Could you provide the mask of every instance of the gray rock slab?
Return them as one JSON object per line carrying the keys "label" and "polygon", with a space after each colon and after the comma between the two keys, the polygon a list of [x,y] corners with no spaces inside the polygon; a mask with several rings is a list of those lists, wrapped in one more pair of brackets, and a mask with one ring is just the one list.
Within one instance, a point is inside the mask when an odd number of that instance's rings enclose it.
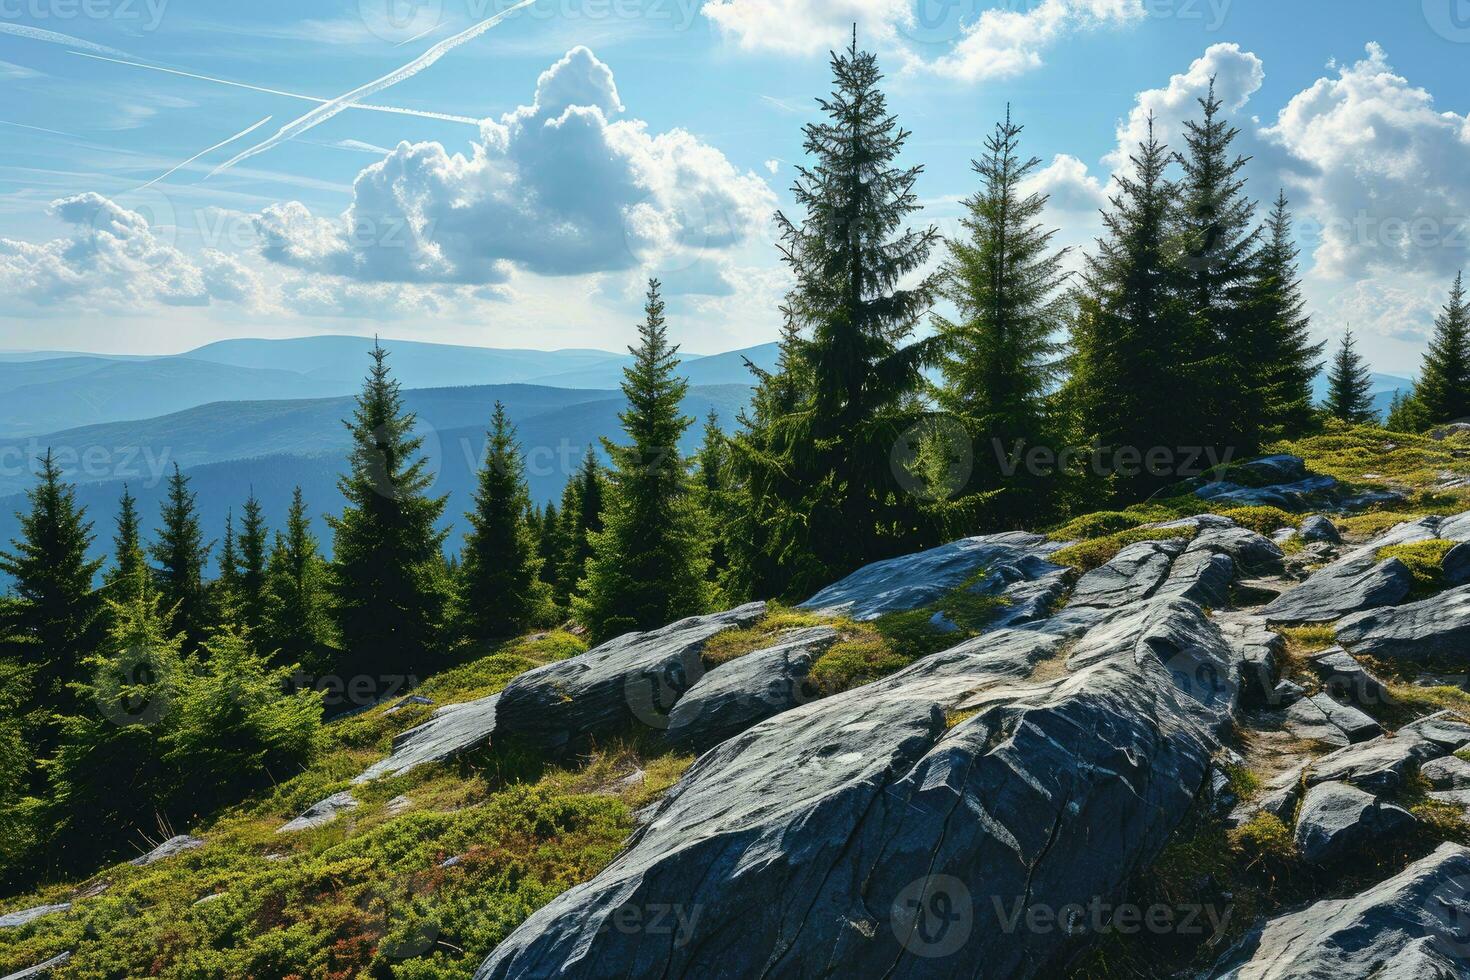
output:
{"label": "gray rock slab", "polygon": [[204,847],[205,840],[187,835],[178,835],[161,844],[148,853],[132,860],[128,863],[134,866],[148,866],[160,861],[188,851]]}
{"label": "gray rock slab", "polygon": [[72,906],[70,902],[38,906],[11,913],[0,915],[0,929],[11,929],[21,927],[46,916],[62,913],[70,910]]}
{"label": "gray rock slab", "polygon": [[1333,544],[1342,544],[1341,534],[1335,524],[1328,517],[1321,515],[1313,515],[1304,519],[1296,533],[1304,542],[1325,542]]}
{"label": "gray rock slab", "polygon": [[299,816],[277,829],[277,833],[298,832],[325,826],[335,821],[341,814],[358,806],[358,801],[348,792],[344,791],[333,795],[315,804]]}
{"label": "gray rock slab", "polygon": [[1453,587],[1470,583],[1470,543],[1461,543],[1452,548],[1446,554],[1442,562],[1443,573],[1446,584]]}
{"label": "gray rock slab", "polygon": [[1361,555],[1355,554],[1317,570],[1303,583],[1284,593],[1264,607],[1263,614],[1271,623],[1283,624],[1325,623],[1359,611],[1398,603],[1408,596],[1413,586],[1413,576],[1407,566],[1396,558],[1376,561],[1372,554]]}
{"label": "gray rock slab", "polygon": [[1338,642],[1358,654],[1416,662],[1437,661],[1461,662],[1470,661],[1470,586],[1460,586],[1417,602],[1360,612],[1344,619],[1337,627]]}
{"label": "gray rock slab", "polygon": [[1439,790],[1461,790],[1470,789],[1470,762],[1455,755],[1448,755],[1424,763],[1421,767],[1420,772],[1433,788]]}
{"label": "gray rock slab", "polygon": [[1124,547],[1108,562],[1083,574],[1075,586],[1070,603],[1074,606],[1114,609],[1145,601],[1166,581],[1176,558],[1183,553],[1187,543],[1184,539],[1172,538],[1163,540],[1138,542]]}
{"label": "gray rock slab", "polygon": [[1229,482],[1211,483],[1195,491],[1195,495],[1216,505],[1233,507],[1244,506],[1272,506],[1289,511],[1300,511],[1309,509],[1316,503],[1332,496],[1339,488],[1338,480],[1327,476],[1312,476],[1294,482],[1258,487],[1248,487]]}
{"label": "gray rock slab", "polygon": [[1284,727],[1300,738],[1311,739],[1339,747],[1369,739],[1382,734],[1382,729],[1373,719],[1357,709],[1340,703],[1322,693],[1302,698],[1286,708]]}
{"label": "gray rock slab", "polygon": [[1412,732],[1439,746],[1446,753],[1455,752],[1470,745],[1470,725],[1462,721],[1451,711],[1443,710],[1402,726],[1400,732]]}
{"label": "gray rock slab", "polygon": [[1422,763],[1434,758],[1440,751],[1436,746],[1412,733],[1401,733],[1394,737],[1382,736],[1342,748],[1321,757],[1308,766],[1305,779],[1308,786],[1331,781],[1344,782],[1376,795],[1383,795],[1399,789]]}
{"label": "gray rock slab", "polygon": [[1416,822],[1411,813],[1396,805],[1381,801],[1373,795],[1342,782],[1323,782],[1309,788],[1303,798],[1298,815],[1294,838],[1303,859],[1309,863],[1321,865],[1330,864],[1349,856],[1356,850],[1403,831]]}
{"label": "gray rock slab", "polygon": [[501,694],[497,693],[479,699],[445,706],[435,711],[427,722],[394,736],[392,754],[373,765],[353,780],[356,785],[382,777],[400,775],[426,764],[448,760],[488,744],[496,729],[496,707]]}
{"label": "gray rock slab", "polygon": [[1385,707],[1393,703],[1393,699],[1386,686],[1377,676],[1341,647],[1335,647],[1309,657],[1309,661],[1313,669],[1323,680],[1325,691],[1337,701],[1368,709]]}
{"label": "gray rock slab", "polygon": [[38,980],[51,975],[53,970],[64,965],[69,962],[73,955],[72,951],[67,951],[38,964],[10,974],[3,978],[3,980]]}
{"label": "gray rock slab", "polygon": [[1238,527],[1202,529],[1189,544],[1187,552],[1205,551],[1229,556],[1240,571],[1248,575],[1266,575],[1280,573],[1283,567],[1284,553],[1274,542],[1254,531]]}

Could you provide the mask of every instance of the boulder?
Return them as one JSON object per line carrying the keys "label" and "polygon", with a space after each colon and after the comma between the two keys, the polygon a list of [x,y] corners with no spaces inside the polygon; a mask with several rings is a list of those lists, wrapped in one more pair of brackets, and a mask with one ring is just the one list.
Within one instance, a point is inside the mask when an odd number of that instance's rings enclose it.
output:
{"label": "boulder", "polygon": [[1201,530],[1188,546],[1186,553],[1203,551],[1227,555],[1244,574],[1258,575],[1279,573],[1283,569],[1284,554],[1276,544],[1257,532],[1241,527]]}
{"label": "boulder", "polygon": [[1235,576],[1235,565],[1229,555],[1202,550],[1186,550],[1173,564],[1165,581],[1155,592],[1153,596],[1161,598],[1171,597],[1184,598],[1210,608],[1222,608],[1229,605],[1229,587]]}
{"label": "boulder", "polygon": [[1460,543],[1449,550],[1445,555],[1442,561],[1442,571],[1445,583],[1450,587],[1470,584],[1470,543]]}
{"label": "boulder", "polygon": [[1335,980],[1445,980],[1470,978],[1470,849],[1447,843],[1394,876],[1348,898],[1324,900],[1258,923],[1204,975],[1211,980],[1292,980],[1296,978],[1331,978]]}
{"label": "boulder", "polygon": [[719,614],[686,618],[657,630],[622,635],[578,656],[537,667],[518,676],[501,693],[495,707],[497,731],[525,738],[545,751],[558,752],[591,735],[620,731],[635,723],[660,730],[667,727],[668,715],[681,696],[704,675],[702,651],[711,638],[728,630],[750,626],[765,616],[765,602],[753,602]]}
{"label": "boulder", "polygon": [[1211,483],[1195,491],[1195,496],[1208,500],[1214,505],[1222,507],[1270,506],[1289,511],[1299,511],[1312,508],[1315,504],[1331,497],[1339,487],[1338,480],[1327,476],[1312,476],[1295,482],[1259,487],[1248,487],[1229,482]]}
{"label": "boulder", "polygon": [[161,844],[148,853],[130,861],[130,865],[145,867],[178,854],[205,846],[205,841],[201,839],[187,835],[178,835]]}
{"label": "boulder", "polygon": [[1409,595],[1414,583],[1412,574],[1407,566],[1396,558],[1376,561],[1371,553],[1352,555],[1326,566],[1312,574],[1305,582],[1284,593],[1264,607],[1263,614],[1269,622],[1278,624],[1325,623],[1358,611],[1396,604]]}
{"label": "boulder", "polygon": [[817,593],[797,607],[824,614],[849,617],[859,621],[871,621],[886,613],[906,611],[934,603],[967,582],[980,571],[1006,565],[1020,570],[1028,580],[1061,570],[1044,559],[1063,546],[1037,534],[1017,531],[962,539],[927,551],[869,564]]}
{"label": "boulder", "polygon": [[[1082,942],[1063,922],[1046,931],[1016,927],[1029,914],[1114,898],[1158,854],[1205,786],[1219,734],[1229,726],[1235,702],[1228,682],[1230,653],[1216,629],[1192,603],[1167,599],[1114,615],[1082,636],[1043,625],[992,633],[930,657],[876,683],[784,712],[722,743],[700,757],[604,870],[532,914],[495,949],[476,974],[477,979],[515,978],[814,976],[973,977],[981,963],[987,976],[1055,975]],[[1038,682],[1029,674],[1043,658],[1064,655],[1073,639],[1067,674]]]}
{"label": "boulder", "polygon": [[1355,708],[1336,701],[1323,693],[1301,698],[1286,709],[1284,727],[1298,737],[1315,740],[1329,745],[1342,746],[1367,740],[1383,733],[1381,727],[1371,718]]}
{"label": "boulder", "polygon": [[72,951],[66,951],[41,963],[7,975],[3,980],[38,980],[51,975],[53,970],[64,965],[69,962],[73,955]]}
{"label": "boulder", "polygon": [[1278,703],[1271,698],[1277,684],[1279,660],[1285,646],[1284,639],[1266,626],[1263,620],[1253,615],[1227,612],[1216,614],[1216,622],[1236,657],[1239,667],[1242,700],[1248,706],[1256,707]]}
{"label": "boulder", "polygon": [[1309,543],[1324,542],[1336,545],[1342,543],[1342,537],[1335,524],[1328,518],[1322,515],[1314,515],[1304,519],[1296,533],[1303,541]]}
{"label": "boulder", "polygon": [[1162,540],[1138,542],[1124,547],[1107,563],[1082,575],[1075,587],[1069,604],[1075,606],[1114,609],[1142,602],[1151,596],[1166,580],[1177,557],[1183,552],[1188,543],[1180,537]]}
{"label": "boulder", "polygon": [[1438,747],[1409,732],[1396,737],[1380,736],[1358,744],[1345,747],[1318,758],[1308,766],[1305,777],[1306,785],[1311,786],[1325,782],[1344,782],[1376,795],[1391,793],[1405,785],[1409,777],[1420,765],[1438,754]]}
{"label": "boulder", "polygon": [[1355,658],[1340,647],[1335,647],[1309,657],[1309,662],[1316,673],[1323,678],[1325,689],[1336,701],[1353,704],[1361,708],[1385,707],[1393,703],[1393,699],[1384,683]]}
{"label": "boulder", "polygon": [[1443,710],[1402,726],[1400,733],[1411,732],[1436,745],[1446,753],[1456,752],[1470,744],[1470,725],[1463,722],[1451,711]]}
{"label": "boulder", "polygon": [[1359,654],[1417,662],[1434,661],[1470,662],[1470,586],[1461,586],[1420,601],[1392,607],[1368,610],[1348,617],[1337,626],[1337,642]]}
{"label": "boulder", "polygon": [[1437,790],[1470,790],[1470,762],[1454,755],[1447,755],[1425,763],[1421,767],[1420,772],[1432,787]]}
{"label": "boulder", "polygon": [[986,628],[995,629],[1019,626],[1041,620],[1049,616],[1066,592],[1071,575],[1070,569],[1062,569],[1031,580],[1014,582],[1000,594],[1004,604],[989,621]]}
{"label": "boulder", "polygon": [[46,916],[57,914],[69,911],[72,906],[70,902],[38,906],[11,913],[0,915],[0,929],[9,929],[21,927]]}
{"label": "boulder", "polygon": [[675,745],[702,751],[766,719],[814,699],[816,692],[807,685],[807,674],[812,664],[838,640],[838,633],[830,627],[822,626],[793,631],[782,636],[778,645],[748,654],[711,669],[684,694],[671,711],[666,737]]}
{"label": "boulder", "polygon": [[1288,454],[1277,454],[1252,460],[1234,467],[1233,474],[1254,485],[1291,483],[1307,478],[1309,474],[1304,460],[1300,457]]}
{"label": "boulder", "polygon": [[427,722],[394,736],[392,754],[373,765],[353,780],[356,785],[381,777],[401,775],[423,765],[453,758],[488,744],[496,726],[496,707],[501,694],[497,693],[472,701],[447,705],[435,711]]}
{"label": "boulder", "polygon": [[348,792],[344,791],[333,795],[315,804],[299,816],[277,829],[276,833],[298,832],[325,826],[335,821],[341,813],[358,807],[358,801]]}
{"label": "boulder", "polygon": [[1322,865],[1333,863],[1364,847],[1403,831],[1416,822],[1411,813],[1396,805],[1380,801],[1372,795],[1343,782],[1322,782],[1308,789],[1301,803],[1294,838],[1303,859],[1309,863]]}
{"label": "boulder", "polygon": [[1462,422],[1454,422],[1431,430],[1429,437],[1434,440],[1440,441],[1453,437],[1470,435],[1470,423]]}

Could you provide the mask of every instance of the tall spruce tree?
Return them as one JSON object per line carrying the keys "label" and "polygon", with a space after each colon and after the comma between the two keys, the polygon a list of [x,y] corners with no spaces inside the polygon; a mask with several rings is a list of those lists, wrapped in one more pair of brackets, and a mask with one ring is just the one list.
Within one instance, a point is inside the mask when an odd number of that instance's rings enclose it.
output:
{"label": "tall spruce tree", "polygon": [[252,490],[242,508],[242,517],[238,543],[238,557],[235,576],[238,607],[238,623],[252,635],[260,631],[265,619],[268,533],[263,514],[261,503]]}
{"label": "tall spruce tree", "polygon": [[938,393],[939,407],[961,419],[977,452],[969,484],[959,490],[975,506],[959,508],[970,532],[980,527],[980,510],[987,511],[991,525],[1011,527],[1037,519],[1055,494],[1041,489],[1024,471],[1004,474],[999,461],[1038,446],[1057,447],[1046,403],[1060,376],[1062,344],[1056,339],[1065,322],[1068,304],[1062,289],[1069,275],[1061,268],[1068,250],[1051,248],[1054,232],[1037,223],[1049,200],[1044,194],[1025,194],[1021,187],[1042,161],[1017,156],[1022,127],[1012,122],[1009,112],[984,143],[985,155],[971,163],[982,187],[964,202],[963,236],[949,238],[940,294],[958,310],[956,318],[934,317],[945,352],[941,365],[944,382]]}
{"label": "tall spruce tree", "polygon": [[1435,320],[1435,331],[1424,357],[1421,375],[1415,389],[1414,397],[1427,426],[1470,419],[1470,306],[1467,302],[1462,273],[1456,275],[1447,303]]}
{"label": "tall spruce tree", "polygon": [[478,643],[514,635],[528,627],[546,621],[551,610],[551,589],[540,580],[541,556],[527,516],[531,509],[520,448],[503,404],[497,401],[490,423],[486,456],[479,473],[473,508],[466,516],[469,524],[461,557],[457,631],[462,637]]}
{"label": "tall spruce tree", "polygon": [[618,416],[629,442],[623,446],[604,439],[604,446],[613,463],[603,531],[588,533],[592,549],[580,594],[573,599],[574,613],[598,642],[630,630],[649,629],[708,610],[714,593],[706,579],[708,544],[678,440],[693,421],[679,411],[689,383],[678,375],[677,346],[669,344],[659,281],[650,279],[638,346],[628,348],[635,362],[624,370],[622,389],[629,406]]}
{"label": "tall spruce tree", "polygon": [[280,664],[297,664],[311,671],[325,670],[330,663],[333,628],[327,591],[329,578],[327,566],[319,551],[317,540],[312,533],[302,492],[299,486],[294,489],[284,533],[278,533],[268,562],[265,621],[256,646]]}
{"label": "tall spruce tree", "polygon": [[1175,412],[1187,412],[1192,444],[1213,445],[1246,454],[1258,447],[1264,425],[1260,406],[1251,396],[1252,379],[1261,365],[1252,361],[1246,335],[1250,328],[1250,292],[1260,232],[1254,225],[1255,206],[1244,194],[1245,179],[1242,172],[1249,159],[1232,153],[1231,146],[1239,131],[1221,118],[1222,101],[1215,95],[1213,78],[1206,96],[1199,100],[1203,119],[1185,123],[1185,150],[1174,155],[1185,173],[1178,185],[1179,206],[1176,212],[1187,339],[1196,352],[1181,368],[1194,397],[1176,404]]}
{"label": "tall spruce tree", "polygon": [[161,511],[161,523],[157,538],[148,550],[155,563],[155,577],[169,633],[182,633],[185,651],[192,651],[200,645],[214,626],[214,612],[203,574],[211,546],[204,542],[197,513],[196,494],[189,489],[189,480],[175,463]]}
{"label": "tall spruce tree", "polygon": [[441,548],[446,532],[435,529],[448,498],[427,495],[434,480],[421,453],[422,437],[414,434],[415,416],[404,409],[399,384],[391,375],[386,351],[375,342],[371,365],[351,419],[344,422],[353,440],[348,473],[337,484],[347,502],[341,515],[327,518],[335,534],[332,596],[344,658],[341,671],[390,683],[390,677],[422,678],[440,662],[435,651],[448,593]]}
{"label": "tall spruce tree", "polygon": [[1350,424],[1360,424],[1374,420],[1376,416],[1371,406],[1371,381],[1369,368],[1357,352],[1351,329],[1346,329],[1328,375],[1329,389],[1324,409],[1329,416]]}
{"label": "tall spruce tree", "polygon": [[[804,127],[804,148],[811,162],[800,167],[791,193],[804,213],[797,221],[778,211],[776,219],[782,255],[796,281],[784,308],[806,338],[801,346],[810,381],[808,394],[777,427],[796,429],[781,437],[782,456],[747,453],[743,465],[785,470],[797,495],[762,503],[786,508],[793,519],[775,519],[793,539],[771,545],[795,553],[785,564],[785,591],[806,593],[862,565],[919,544],[923,525],[921,502],[900,484],[890,463],[893,447],[921,415],[916,396],[922,385],[921,368],[937,360],[938,345],[932,337],[903,346],[936,294],[938,273],[923,276],[908,289],[898,284],[921,271],[939,237],[936,228],[910,229],[905,222],[920,206],[913,187],[922,167],[901,167],[896,162],[909,135],[888,110],[875,54],[858,50],[855,30],[851,46],[831,58],[835,89],[818,103],[826,118]],[[751,487],[775,484],[774,476],[749,479]]]}
{"label": "tall spruce tree", "polygon": [[40,462],[37,484],[26,492],[29,510],[19,514],[20,534],[7,551],[0,551],[0,571],[10,577],[15,602],[6,603],[3,633],[10,655],[30,670],[34,705],[48,712],[67,713],[74,704],[73,686],[86,676],[86,660],[104,639],[107,629],[102,598],[93,583],[103,560],[87,557],[93,539],[91,522],[85,520],[85,509],[76,503],[75,487],[67,483],[49,448]]}
{"label": "tall spruce tree", "polygon": [[1287,199],[1282,191],[1272,208],[1250,285],[1250,304],[1235,360],[1254,369],[1242,372],[1242,400],[1254,408],[1247,420],[1247,440],[1256,443],[1300,436],[1310,428],[1315,417],[1312,401],[1312,382],[1322,366],[1323,342],[1313,343],[1310,336],[1310,318],[1305,314],[1297,268],[1298,251],[1292,239],[1291,220]]}
{"label": "tall spruce tree", "polygon": [[729,447],[717,412],[712,408],[706,416],[702,442],[695,458],[697,502],[703,514],[710,541],[709,550],[709,568],[711,581],[717,581],[728,565],[724,540],[726,527],[730,517],[729,488]]}
{"label": "tall spruce tree", "polygon": [[108,599],[115,602],[126,603],[147,589],[149,572],[143,547],[138,513],[135,499],[125,484],[118,504],[113,541],[113,561],[104,576]]}
{"label": "tall spruce tree", "polygon": [[557,600],[562,607],[569,605],[571,596],[586,573],[586,563],[592,554],[591,535],[603,530],[602,516],[606,507],[604,474],[594,449],[588,446],[580,468],[566,487],[563,500],[564,549],[560,559]]}
{"label": "tall spruce tree", "polygon": [[226,515],[219,555],[219,571],[215,580],[208,585],[212,606],[222,622],[233,622],[238,613],[239,593],[238,569],[239,563],[236,535],[234,525],[233,508],[228,508]]}
{"label": "tall spruce tree", "polygon": [[559,597],[561,586],[559,577],[561,561],[567,547],[567,523],[554,504],[548,501],[541,513],[541,519],[536,530],[537,554],[541,561],[539,580],[548,587],[552,606],[560,606],[565,604]]}

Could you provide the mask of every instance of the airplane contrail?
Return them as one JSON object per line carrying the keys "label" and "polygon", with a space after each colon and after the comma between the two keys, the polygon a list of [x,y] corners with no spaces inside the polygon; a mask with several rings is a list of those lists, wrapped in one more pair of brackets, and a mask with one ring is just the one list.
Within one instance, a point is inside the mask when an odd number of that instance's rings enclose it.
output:
{"label": "airplane contrail", "polygon": [[273,117],[269,115],[244,130],[201,151],[178,164],[164,173],[134,189],[141,190],[164,179],[177,171],[207,154],[254,131],[269,121]]}
{"label": "airplane contrail", "polygon": [[0,120],[0,125],[10,126],[75,139],[81,139],[83,138],[75,134],[4,120]]}
{"label": "airplane contrail", "polygon": [[124,55],[125,52],[68,35],[43,29],[0,21],[0,32],[11,35],[54,44],[83,49],[109,55]]}
{"label": "airplane contrail", "polygon": [[[288,91],[270,88],[201,74],[163,67],[112,57],[105,57],[78,51],[71,52],[82,57],[231,86],[253,91],[322,104],[330,100]],[[350,107],[357,109],[415,116],[478,126],[481,121],[473,117],[397,107],[356,103]]]}
{"label": "airplane contrail", "polygon": [[511,7],[479,22],[456,35],[439,42],[405,65],[320,106],[282,127],[276,134],[238,154],[215,169],[209,176],[217,174],[252,156],[265,151],[328,120],[356,103],[358,99],[374,94],[416,74],[433,64],[451,50],[483,34],[515,12],[536,2],[536,0],[521,0]]}

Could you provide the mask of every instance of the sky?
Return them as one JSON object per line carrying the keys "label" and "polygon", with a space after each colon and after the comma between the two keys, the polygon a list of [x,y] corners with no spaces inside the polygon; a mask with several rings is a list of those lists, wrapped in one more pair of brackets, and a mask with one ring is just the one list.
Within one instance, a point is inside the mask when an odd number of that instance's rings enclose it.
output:
{"label": "sky", "polygon": [[1024,128],[1022,150],[1041,159],[1031,188],[1052,195],[1046,217],[1075,267],[1100,231],[1099,211],[1150,115],[1173,146],[1212,78],[1249,161],[1249,193],[1265,203],[1283,189],[1293,205],[1307,302],[1319,337],[1334,339],[1350,325],[1375,369],[1411,374],[1470,240],[1470,0],[534,0],[0,0],[0,347],[164,354],[225,338],[349,333],[497,347],[620,349],[634,338],[646,278],[663,280],[673,338],[694,354],[734,349],[776,339],[787,278],[774,243],[772,213],[793,208],[790,186],[802,157],[802,129],[831,85],[828,53],[852,32],[878,54],[891,107],[910,134],[903,162],[923,165],[916,221],[952,231],[976,180],[969,163],[1007,106]]}

